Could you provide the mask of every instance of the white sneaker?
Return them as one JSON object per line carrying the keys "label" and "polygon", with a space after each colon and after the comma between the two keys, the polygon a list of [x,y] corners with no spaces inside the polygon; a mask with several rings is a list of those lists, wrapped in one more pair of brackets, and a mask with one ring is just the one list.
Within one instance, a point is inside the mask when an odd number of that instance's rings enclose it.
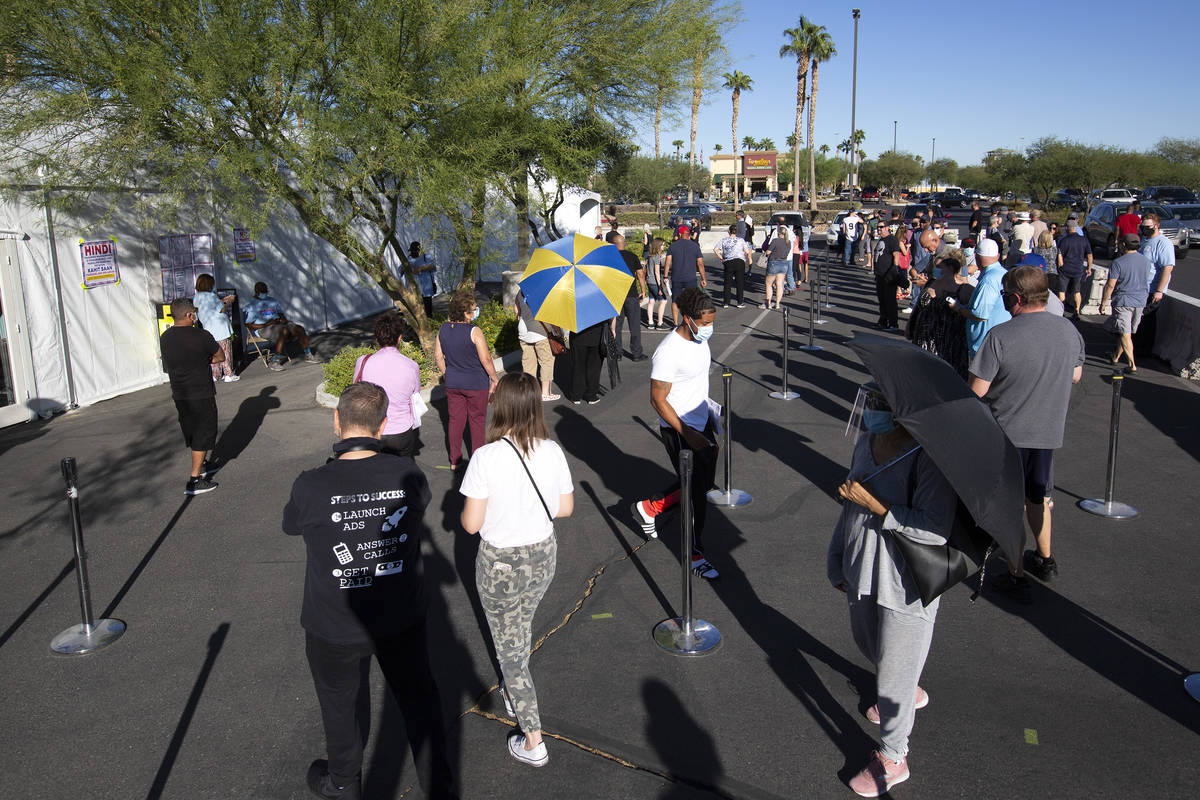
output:
{"label": "white sneaker", "polygon": [[905,308],[901,310],[901,313],[905,315],[909,315],[913,312],[911,307],[905,307]]}
{"label": "white sneaker", "polygon": [[691,563],[692,565],[692,571],[694,575],[710,580],[719,579],[719,573],[713,565],[704,558],[693,558]]}
{"label": "white sneaker", "polygon": [[525,737],[522,733],[508,737],[508,748],[511,755],[518,761],[534,767],[543,767],[548,761],[548,755],[544,740],[531,750],[525,750]]}
{"label": "white sneaker", "polygon": [[233,374],[224,376],[223,381],[227,383],[231,383],[236,382],[240,380],[240,376]]}

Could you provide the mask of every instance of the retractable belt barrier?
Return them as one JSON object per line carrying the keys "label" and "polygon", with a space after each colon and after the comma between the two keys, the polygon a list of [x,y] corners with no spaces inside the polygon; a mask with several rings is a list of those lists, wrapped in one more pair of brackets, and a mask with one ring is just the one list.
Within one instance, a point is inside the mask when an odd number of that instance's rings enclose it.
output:
{"label": "retractable belt barrier", "polygon": [[790,339],[789,310],[785,305],[782,309],[783,328],[782,341],[782,369],[781,390],[771,392],[769,396],[774,399],[791,400],[801,397],[798,393],[790,391],[788,386],[789,378],[789,361]]}
{"label": "retractable belt barrier", "polygon": [[1130,505],[1114,501],[1114,487],[1119,425],[1121,395],[1124,378],[1124,367],[1120,366],[1115,368],[1112,376],[1113,394],[1111,418],[1105,499],[1085,499],[1078,501],[1079,507],[1092,514],[1112,519],[1127,519],[1136,517],[1139,513],[1137,509]]}
{"label": "retractable belt barrier", "polygon": [[731,508],[751,503],[752,497],[748,492],[731,488],[732,483],[731,474],[731,429],[732,425],[731,400],[731,394],[732,372],[726,372],[722,374],[724,392],[723,419],[724,485],[724,490],[714,489],[707,492],[707,499],[716,506]]}

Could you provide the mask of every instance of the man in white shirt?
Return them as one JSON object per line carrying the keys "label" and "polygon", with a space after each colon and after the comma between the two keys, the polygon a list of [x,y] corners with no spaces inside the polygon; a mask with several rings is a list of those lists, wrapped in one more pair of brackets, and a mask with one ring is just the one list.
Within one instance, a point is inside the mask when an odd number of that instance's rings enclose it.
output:
{"label": "man in white shirt", "polygon": [[726,308],[731,305],[731,291],[736,285],[736,307],[741,308],[744,304],[744,285],[747,266],[751,263],[753,251],[749,244],[737,234],[738,225],[729,225],[728,235],[719,241],[713,252],[722,260],[724,273],[723,290],[723,304]]}
{"label": "man in white shirt", "polygon": [[865,226],[856,209],[852,209],[850,213],[845,217],[842,224],[845,246],[843,257],[844,265],[852,265],[854,250]]}
{"label": "man in white shirt", "polygon": [[[651,374],[651,404],[659,416],[660,436],[678,477],[680,470],[680,452],[685,448],[694,452],[691,497],[694,533],[691,561],[693,573],[707,579],[715,579],[720,575],[703,554],[702,536],[707,510],[707,492],[714,484],[718,449],[715,440],[715,426],[711,418],[708,390],[711,353],[708,341],[714,330],[715,306],[707,293],[696,287],[688,287],[675,298],[682,318],[678,327],[664,338],[654,353]],[[680,501],[681,481],[677,480],[647,500],[635,501],[632,506],[634,520],[647,538],[657,538],[656,517]]]}

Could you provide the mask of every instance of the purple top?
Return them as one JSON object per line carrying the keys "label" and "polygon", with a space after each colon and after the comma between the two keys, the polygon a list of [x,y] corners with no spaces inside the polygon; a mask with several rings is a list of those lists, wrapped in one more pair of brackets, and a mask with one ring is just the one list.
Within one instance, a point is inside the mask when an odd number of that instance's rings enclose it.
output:
{"label": "purple top", "polygon": [[471,334],[476,326],[466,322],[453,323],[448,321],[441,326],[438,335],[446,365],[445,384],[447,388],[466,390],[487,390],[490,386],[488,373],[480,361],[476,345],[471,339]]}
{"label": "purple top", "polygon": [[397,348],[389,346],[381,348],[377,353],[362,356],[356,361],[354,373],[361,381],[375,383],[384,389],[388,396],[387,421],[382,434],[389,435],[405,432],[413,427],[412,394],[421,389],[420,369],[415,361],[399,352]]}

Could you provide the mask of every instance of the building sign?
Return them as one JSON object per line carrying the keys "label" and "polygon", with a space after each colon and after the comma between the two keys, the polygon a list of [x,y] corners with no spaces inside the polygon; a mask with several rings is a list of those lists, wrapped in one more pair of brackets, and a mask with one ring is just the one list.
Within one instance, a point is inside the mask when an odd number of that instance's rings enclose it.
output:
{"label": "building sign", "polygon": [[120,283],[116,251],[116,239],[110,236],[108,240],[88,241],[80,240],[79,244],[83,278],[82,286],[85,290],[107,285]]}
{"label": "building sign", "polygon": [[213,251],[212,235],[205,233],[166,235],[159,237],[159,252],[162,281],[162,301],[168,303],[177,298],[194,296],[196,277],[200,274],[213,271]]}
{"label": "building sign", "polygon": [[743,173],[750,176],[774,175],[776,169],[777,152],[755,152],[743,154]]}
{"label": "building sign", "polygon": [[233,235],[235,259],[235,263],[243,263],[254,262],[256,258],[256,248],[255,243],[248,230],[241,228],[233,228]]}

